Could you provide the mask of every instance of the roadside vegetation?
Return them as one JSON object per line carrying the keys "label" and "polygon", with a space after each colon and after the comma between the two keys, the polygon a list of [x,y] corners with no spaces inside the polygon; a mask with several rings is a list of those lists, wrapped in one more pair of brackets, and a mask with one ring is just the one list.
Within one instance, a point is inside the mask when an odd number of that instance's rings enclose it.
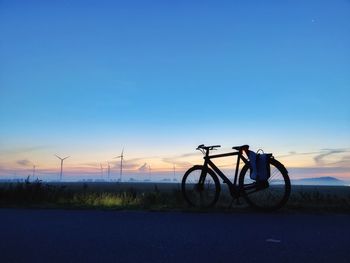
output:
{"label": "roadside vegetation", "polygon": [[96,191],[87,184],[82,184],[82,188],[70,188],[65,185],[58,185],[46,184],[39,180],[31,182],[28,179],[23,182],[6,184],[0,187],[0,207],[31,207],[54,208],[92,208],[115,209],[171,209],[183,207],[184,204],[180,190],[174,190],[170,192],[161,192],[155,184],[153,190],[145,192],[137,191],[131,187],[124,190],[120,190],[104,192],[100,190]]}
{"label": "roadside vegetation", "polygon": [[300,186],[295,188],[292,192],[287,204],[287,208],[297,211],[308,211],[337,212],[341,212],[350,213],[350,187],[344,186],[332,186],[304,187]]}
{"label": "roadside vegetation", "polygon": [[[149,183],[143,186],[139,184],[131,184],[122,186],[117,183],[108,183],[109,189],[105,191],[103,187],[95,184],[83,183],[76,185],[68,183],[64,184],[47,184],[39,180],[31,181],[28,179],[23,182],[2,184],[0,187],[0,207],[19,207],[42,208],[89,209],[122,209],[165,210],[195,211],[192,209],[188,208],[183,199],[180,188],[178,184],[174,184],[170,187]],[[350,213],[350,187],[307,187],[297,186],[292,188],[292,193],[286,206],[280,211],[299,212],[329,212]],[[234,201],[231,206],[231,199],[227,192],[223,191],[219,202],[214,209],[209,211],[223,211],[227,212],[244,211],[251,211],[242,199],[238,204]]]}

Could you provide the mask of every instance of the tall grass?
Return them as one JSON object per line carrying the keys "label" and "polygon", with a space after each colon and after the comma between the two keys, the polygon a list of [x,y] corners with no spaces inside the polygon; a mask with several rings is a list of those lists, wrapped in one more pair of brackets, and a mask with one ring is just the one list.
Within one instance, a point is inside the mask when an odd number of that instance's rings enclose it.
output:
{"label": "tall grass", "polygon": [[309,191],[301,190],[296,191],[292,193],[287,204],[289,208],[293,209],[312,210],[333,211],[337,211],[350,212],[350,191],[346,194],[337,192],[336,188],[334,188],[333,192],[329,193],[324,193],[317,189],[310,189]]}
{"label": "tall grass", "polygon": [[[79,187],[70,188],[64,185],[54,185],[46,184],[39,180],[30,182],[28,177],[24,182],[20,182],[15,184],[11,183],[5,186],[0,187],[0,207],[50,207],[73,208],[91,208],[114,209],[154,209],[158,210],[171,209],[188,209],[182,197],[180,188],[161,190],[155,185],[153,189],[144,190],[140,187],[136,189],[130,187],[124,190],[116,183],[115,190],[103,191],[95,186],[91,186],[84,184]],[[284,209],[295,211],[323,211],[350,212],[350,191],[344,188],[331,188],[327,191],[323,188],[299,188],[293,190],[289,200]],[[216,206],[216,210],[227,209],[230,204],[232,199],[228,192],[222,192],[219,202]],[[233,202],[233,212],[237,208],[243,208],[245,211],[247,205],[241,198],[240,206]]]}
{"label": "tall grass", "polygon": [[9,184],[8,186],[0,188],[0,206],[21,206],[44,207],[59,207],[92,208],[106,208],[113,209],[132,208],[136,209],[141,208],[152,209],[179,208],[184,206],[180,190],[174,190],[170,192],[162,192],[155,186],[154,190],[145,192],[140,191],[138,192],[131,188],[124,190],[113,192],[94,192],[94,190],[89,188],[87,184],[83,184],[81,189],[68,190],[66,186],[57,186],[46,184],[39,180],[30,182],[28,177],[25,181],[14,184]]}

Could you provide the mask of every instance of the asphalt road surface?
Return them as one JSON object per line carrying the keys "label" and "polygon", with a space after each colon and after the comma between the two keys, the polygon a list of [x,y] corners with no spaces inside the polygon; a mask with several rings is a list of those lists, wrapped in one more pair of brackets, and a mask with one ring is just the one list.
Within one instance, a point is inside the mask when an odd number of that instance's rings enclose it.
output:
{"label": "asphalt road surface", "polygon": [[350,215],[265,214],[243,213],[239,214],[156,212],[61,210],[0,209],[0,262],[167,262],[279,262],[350,262]]}

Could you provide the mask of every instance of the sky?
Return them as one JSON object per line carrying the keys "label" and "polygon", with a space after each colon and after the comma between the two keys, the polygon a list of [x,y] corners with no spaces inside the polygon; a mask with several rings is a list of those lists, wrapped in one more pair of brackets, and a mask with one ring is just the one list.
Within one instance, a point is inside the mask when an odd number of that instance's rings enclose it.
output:
{"label": "sky", "polygon": [[[202,162],[201,155],[194,150],[198,144],[222,144],[222,152],[229,151],[232,146],[249,144],[252,150],[263,149],[274,154],[289,170],[291,178],[333,176],[350,181],[350,1],[56,1],[0,1],[0,178],[24,178],[35,164],[37,176],[48,180],[57,178],[59,171],[59,160],[53,155],[72,156],[65,161],[64,171],[65,179],[99,178],[101,163],[104,177],[109,161],[112,169],[112,177],[118,177],[119,159],[112,159],[125,149],[124,174],[137,178],[147,178],[151,174],[172,176],[174,164],[178,177],[193,164]],[[227,168],[234,162],[230,160],[221,160],[220,165]]]}

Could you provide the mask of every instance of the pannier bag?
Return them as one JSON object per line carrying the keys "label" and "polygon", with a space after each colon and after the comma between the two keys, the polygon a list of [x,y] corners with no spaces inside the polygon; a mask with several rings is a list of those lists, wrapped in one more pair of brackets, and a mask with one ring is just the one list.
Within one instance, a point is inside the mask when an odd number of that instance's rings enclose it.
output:
{"label": "pannier bag", "polygon": [[250,172],[250,177],[252,180],[261,181],[266,181],[270,176],[270,169],[269,160],[272,156],[272,154],[259,153],[260,150],[256,153],[252,151],[249,151],[248,157],[249,157],[251,167]]}

